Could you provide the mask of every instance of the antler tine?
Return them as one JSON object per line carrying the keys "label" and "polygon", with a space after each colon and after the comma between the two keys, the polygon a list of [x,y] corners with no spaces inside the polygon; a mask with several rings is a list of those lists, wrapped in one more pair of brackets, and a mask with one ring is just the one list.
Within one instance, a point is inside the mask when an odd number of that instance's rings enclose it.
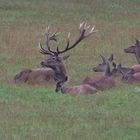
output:
{"label": "antler tine", "polygon": [[84,28],[86,31],[87,25],[87,21],[85,21],[84,24]]}
{"label": "antler tine", "polygon": [[90,30],[87,30],[88,29],[90,28],[88,27],[86,27],[86,31],[85,35],[84,36],[85,38],[89,36],[94,33],[96,33],[95,29],[95,25],[94,24]]}
{"label": "antler tine", "polygon": [[50,41],[54,41],[57,42],[57,37],[59,34],[57,31],[51,35],[50,36],[49,28],[50,30],[49,25],[46,30],[46,34],[45,32],[46,38],[46,45],[49,52],[50,52],[54,55],[55,55],[58,53],[56,52],[52,50],[51,51],[50,45]]}
{"label": "antler tine", "polygon": [[68,33],[67,42],[66,49],[65,49],[66,51],[69,47],[70,43],[70,34],[71,36],[70,32]]}
{"label": "antler tine", "polygon": [[80,29],[83,27],[84,23],[84,21],[80,23],[79,28]]}
{"label": "antler tine", "polygon": [[48,25],[46,28],[46,33],[49,33],[50,27]]}
{"label": "antler tine", "polygon": [[40,53],[49,55],[53,55],[53,54],[43,48],[41,42],[39,42]]}
{"label": "antler tine", "polygon": [[67,43],[66,47],[63,51],[59,51],[58,45],[57,48],[57,54],[60,54],[68,50],[66,49],[69,49],[70,39],[69,41],[70,37],[70,33],[69,31],[67,39]]}
{"label": "antler tine", "polygon": [[106,62],[105,56],[104,58],[100,53],[100,56],[103,62]]}

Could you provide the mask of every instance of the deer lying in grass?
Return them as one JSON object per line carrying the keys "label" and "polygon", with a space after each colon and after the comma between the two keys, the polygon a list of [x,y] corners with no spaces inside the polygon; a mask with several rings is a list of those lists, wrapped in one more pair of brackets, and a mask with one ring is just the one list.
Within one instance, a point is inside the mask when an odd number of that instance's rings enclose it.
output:
{"label": "deer lying in grass", "polygon": [[123,75],[122,80],[123,82],[132,84],[133,83],[140,83],[140,72],[134,73],[136,72],[132,69],[133,70],[128,71],[130,72],[124,73],[121,71],[122,75]]}
{"label": "deer lying in grass", "polygon": [[50,85],[54,84],[53,85],[55,84],[54,77],[54,71],[52,69],[48,68],[39,68],[35,69],[26,69],[22,71],[15,75],[14,80],[14,81],[16,84],[20,84],[25,83],[33,85]]}
{"label": "deer lying in grass", "polygon": [[[122,73],[120,72],[123,71],[123,73],[126,73],[132,69],[132,68],[122,66],[122,64],[121,63],[117,64],[114,62],[112,63],[113,67],[113,68],[111,72],[112,74],[112,76],[117,77],[123,76],[122,75]],[[120,71],[120,70],[121,70],[121,71]]]}
{"label": "deer lying in grass", "polygon": [[[111,75],[115,77],[122,76],[122,72],[125,73],[126,73],[133,69],[135,72],[138,72],[138,67],[139,69],[138,65],[135,65],[129,68],[130,67],[126,67],[122,66],[122,64],[121,63],[117,64],[114,62],[114,55],[112,54],[111,53],[108,59],[109,65],[111,66],[112,64],[113,68],[111,70],[110,68]],[[100,70],[96,70],[92,69],[96,72],[103,72]],[[106,59],[102,56],[101,55],[102,59]]]}
{"label": "deer lying in grass", "polygon": [[86,26],[88,25],[85,22],[81,23],[79,28],[80,32],[78,37],[76,41],[71,45],[70,44],[70,39],[69,41],[70,35],[69,33],[68,35],[67,44],[65,49],[63,50],[59,50],[58,46],[56,50],[57,51],[52,50],[50,47],[50,41],[52,40],[57,41],[56,34],[57,33],[50,35],[49,31],[49,27],[46,34],[46,42],[47,49],[44,49],[41,44],[40,42],[39,44],[41,49],[40,50],[41,53],[49,56],[47,60],[41,62],[41,65],[49,68],[53,69],[55,74],[54,75],[54,79],[56,82],[56,88],[55,90],[56,92],[61,91],[62,93],[75,94],[91,94],[97,92],[97,89],[87,84],[86,84],[75,86],[70,87],[65,85],[66,81],[67,83],[68,78],[65,67],[62,61],[63,61],[62,57],[60,57],[60,54],[62,54],[73,48],[78,44],[84,39],[88,37],[94,33],[95,33],[94,26],[90,29],[90,26]]}
{"label": "deer lying in grass", "polygon": [[135,54],[135,56],[137,60],[137,61],[140,65],[140,40],[139,42],[136,38],[136,41],[135,45],[133,45],[125,49],[124,50],[125,53],[130,53]]}
{"label": "deer lying in grass", "polygon": [[99,90],[103,90],[113,88],[111,87],[115,87],[115,81],[113,77],[112,78],[112,74],[110,70],[110,66],[108,60],[107,60],[102,56],[101,55],[102,61],[103,62],[96,67],[92,69],[95,71],[99,71],[97,72],[101,71],[99,72],[104,72],[104,75],[100,77],[94,77],[96,76],[90,77],[86,77],[83,81],[84,84],[88,84],[94,87]]}
{"label": "deer lying in grass", "polygon": [[[119,64],[112,70],[112,74],[114,77],[114,72],[120,76],[121,73],[121,77],[123,74],[122,81],[123,81],[127,83],[140,83],[140,76],[139,65],[135,65],[129,68],[130,67],[123,67],[121,66],[123,65]],[[114,70],[116,71],[113,71]]]}

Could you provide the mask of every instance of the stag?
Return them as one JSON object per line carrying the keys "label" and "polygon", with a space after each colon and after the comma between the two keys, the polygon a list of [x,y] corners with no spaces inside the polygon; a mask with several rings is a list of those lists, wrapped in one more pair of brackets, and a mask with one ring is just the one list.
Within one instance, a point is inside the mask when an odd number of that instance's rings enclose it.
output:
{"label": "stag", "polygon": [[136,39],[136,41],[135,45],[133,45],[125,49],[124,50],[125,53],[128,53],[135,54],[135,56],[137,60],[137,61],[140,65],[140,41]]}
{"label": "stag", "polygon": [[39,43],[40,51],[40,53],[44,54],[49,56],[47,60],[41,62],[41,65],[49,68],[53,69],[55,74],[54,75],[54,79],[56,82],[56,87],[55,91],[57,92],[61,91],[62,93],[77,94],[85,94],[89,93],[89,94],[97,92],[97,89],[91,86],[86,84],[75,86],[69,87],[68,85],[67,88],[65,84],[68,80],[68,78],[65,67],[63,63],[64,57],[61,57],[60,55],[72,49],[77,45],[84,39],[90,36],[96,32],[95,30],[95,26],[91,27],[90,25],[88,26],[86,22],[84,22],[80,24],[79,29],[79,35],[76,41],[72,44],[70,44],[70,32],[68,35],[66,46],[63,50],[60,50],[57,45],[57,47],[56,50],[52,50],[50,46],[50,42],[53,41],[57,42],[57,38],[58,34],[56,31],[54,34],[50,35],[49,27],[47,28],[46,37],[46,46],[47,48],[45,50],[41,43]]}
{"label": "stag", "polygon": [[100,72],[104,72],[104,75],[100,77],[96,77],[94,76],[90,77],[86,77],[83,81],[84,84],[88,84],[94,87],[99,90],[103,90],[111,88],[115,86],[115,81],[112,76],[112,74],[110,70],[110,66],[108,60],[107,60],[102,56],[101,55],[102,60],[102,64],[101,62],[97,67],[94,67],[93,69],[96,73],[97,71]]}

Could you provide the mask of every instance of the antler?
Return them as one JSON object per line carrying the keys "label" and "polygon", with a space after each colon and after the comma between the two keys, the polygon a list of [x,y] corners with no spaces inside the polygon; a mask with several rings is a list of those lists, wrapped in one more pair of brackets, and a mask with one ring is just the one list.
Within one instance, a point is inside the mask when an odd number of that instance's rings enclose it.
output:
{"label": "antler", "polygon": [[56,37],[58,36],[58,32],[56,32],[50,36],[49,29],[49,28],[48,26],[47,31],[45,35],[46,35],[46,42],[47,50],[42,47],[41,43],[39,43],[40,49],[41,47],[40,52],[43,54],[51,55],[55,55],[59,56],[58,55],[63,53],[73,48],[78,44],[84,39],[88,37],[97,31],[95,31],[95,26],[92,26],[92,27],[89,25],[87,25],[87,22],[82,22],[81,24],[80,22],[79,31],[79,35],[76,41],[71,45],[70,44],[70,33],[68,33],[67,44],[65,49],[60,51],[58,47],[57,47],[56,51],[54,51],[50,49],[50,45],[49,44],[51,40],[54,41],[58,42],[57,41],[57,38]]}
{"label": "antler", "polygon": [[41,42],[39,42],[40,52],[40,53],[49,55],[53,55],[57,52],[52,51],[50,48],[50,41],[54,41],[57,42],[57,37],[59,33],[57,31],[51,35],[50,36],[49,28],[50,30],[49,25],[46,29],[46,34],[45,32],[46,39],[46,43],[47,49],[44,49],[42,46]]}
{"label": "antler", "polygon": [[[61,51],[60,51],[57,46],[57,53],[60,54],[65,52],[73,48],[84,39],[88,37],[97,31],[95,31],[95,26],[90,27],[92,26],[88,25],[87,26],[87,22],[82,22],[81,24],[80,22],[79,30],[80,32],[78,37],[76,41],[74,41],[76,42],[71,45],[70,44],[70,33],[68,33],[67,44],[65,49]],[[91,27],[91,29],[89,28]]]}

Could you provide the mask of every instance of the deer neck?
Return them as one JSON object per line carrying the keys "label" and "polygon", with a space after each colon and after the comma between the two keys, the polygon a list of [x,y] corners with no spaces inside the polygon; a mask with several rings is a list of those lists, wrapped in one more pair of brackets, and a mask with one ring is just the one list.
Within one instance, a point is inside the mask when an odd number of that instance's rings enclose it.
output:
{"label": "deer neck", "polygon": [[113,75],[111,73],[109,64],[107,62],[106,68],[105,66],[104,76],[107,77]]}
{"label": "deer neck", "polygon": [[68,89],[69,89],[67,85],[64,84],[61,89],[62,94],[63,93],[67,93]]}
{"label": "deer neck", "polygon": [[66,70],[63,64],[60,65],[60,66],[53,68],[54,72],[54,80],[57,82],[64,82],[68,79],[67,78]]}
{"label": "deer neck", "polygon": [[138,49],[135,54],[136,58],[138,63],[140,64],[140,50]]}
{"label": "deer neck", "polygon": [[58,92],[61,91],[63,93],[67,93],[68,87],[66,84],[66,80],[65,82],[60,81],[56,83],[56,90],[54,91]]}

